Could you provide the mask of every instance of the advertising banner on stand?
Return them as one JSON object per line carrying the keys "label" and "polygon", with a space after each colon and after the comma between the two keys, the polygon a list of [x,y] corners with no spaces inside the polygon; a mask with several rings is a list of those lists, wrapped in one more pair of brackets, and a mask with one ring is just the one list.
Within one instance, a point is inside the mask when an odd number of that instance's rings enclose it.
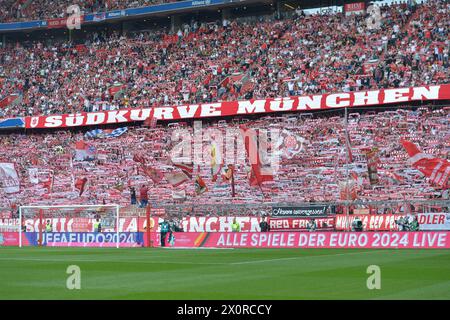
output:
{"label": "advertising banner on stand", "polygon": [[274,218],[298,217],[321,217],[327,215],[327,210],[328,206],[320,205],[322,206],[318,206],[286,207],[272,207],[272,213],[271,217]]}
{"label": "advertising banner on stand", "polygon": [[441,249],[450,248],[450,232],[442,232],[263,232],[265,233],[257,232],[225,233],[221,232],[211,233],[174,233],[174,240],[172,245],[168,243],[167,247],[181,247],[188,248],[199,247],[222,248],[350,248],[371,248],[376,249],[387,248],[402,248]]}

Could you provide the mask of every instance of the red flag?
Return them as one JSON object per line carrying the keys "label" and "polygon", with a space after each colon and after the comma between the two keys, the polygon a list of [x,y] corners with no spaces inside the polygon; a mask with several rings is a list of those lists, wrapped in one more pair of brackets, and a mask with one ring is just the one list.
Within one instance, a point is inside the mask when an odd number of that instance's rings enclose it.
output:
{"label": "red flag", "polygon": [[50,176],[48,180],[45,182],[43,182],[43,187],[47,189],[47,194],[50,194],[52,190],[53,184],[54,178],[53,180],[53,176],[54,175]]}
{"label": "red flag", "polygon": [[173,163],[174,166],[182,170],[184,174],[190,178],[188,179],[192,179],[193,169],[193,163]]}
{"label": "red flag", "polygon": [[390,178],[393,182],[398,183],[402,183],[404,182],[404,178],[403,177],[399,175],[394,172],[387,170],[386,169],[385,175]]}
{"label": "red flag", "polygon": [[355,200],[357,199],[357,195],[358,187],[355,181],[350,179],[350,180],[343,181],[338,183],[340,191],[340,199],[343,200]]}
{"label": "red flag", "polygon": [[345,135],[347,151],[348,155],[348,159],[349,163],[352,163],[353,161],[353,156],[351,147],[350,138],[348,132],[346,132]]}
{"label": "red flag", "polygon": [[144,165],[146,161],[144,157],[145,156],[143,156],[139,154],[135,154],[133,157],[133,161],[140,163]]}
{"label": "red flag", "polygon": [[183,172],[177,172],[175,173],[171,172],[173,173],[168,173],[164,174],[164,176],[169,183],[174,187],[178,187],[179,186],[188,180],[189,180],[189,177]]}
{"label": "red flag", "polygon": [[379,149],[377,147],[373,147],[364,150],[367,160],[367,164],[369,179],[371,185],[375,185],[379,183],[378,170],[379,157],[378,154]]}
{"label": "red flag", "polygon": [[145,175],[146,175],[151,178],[151,179],[155,184],[160,183],[163,178],[163,173],[157,169],[150,166],[142,165],[142,169]]}
{"label": "red flag", "polygon": [[403,146],[407,152],[410,157],[416,156],[415,155],[420,153],[420,151],[417,146],[413,143],[409,141],[407,141],[403,139],[401,139],[401,142]]}
{"label": "red flag", "polygon": [[243,133],[245,147],[248,159],[251,165],[251,172],[249,181],[251,186],[261,186],[261,183],[267,181],[273,181],[273,174],[271,170],[263,167],[261,159],[267,157],[266,151],[264,145],[266,141],[260,137],[260,144],[258,148],[258,130],[253,131],[242,127],[241,129]]}
{"label": "red flag", "polygon": [[225,182],[230,182],[232,178],[234,169],[233,165],[228,165],[226,169],[224,169],[222,176],[222,180]]}
{"label": "red flag", "polygon": [[86,183],[87,183],[87,178],[79,178],[75,183],[75,188],[79,190],[80,190],[79,196],[81,196],[84,191]]}
{"label": "red flag", "polygon": [[199,176],[196,177],[195,186],[195,190],[197,195],[199,195],[207,191],[207,188],[205,183],[203,179]]}
{"label": "red flag", "polygon": [[119,83],[117,83],[112,86],[108,88],[109,94],[109,95],[115,99],[117,99],[123,94],[125,89],[126,89],[126,85],[123,85]]}
{"label": "red flag", "polygon": [[408,164],[412,165],[413,167],[422,172],[425,176],[429,178],[432,184],[445,189],[449,187],[450,169],[450,162],[445,159],[436,158],[429,154],[422,153],[414,143],[401,139],[400,141],[410,157],[408,160]]}
{"label": "red flag", "polygon": [[20,103],[22,100],[22,96],[17,94],[11,94],[0,100],[0,109],[5,108],[8,106],[13,106]]}

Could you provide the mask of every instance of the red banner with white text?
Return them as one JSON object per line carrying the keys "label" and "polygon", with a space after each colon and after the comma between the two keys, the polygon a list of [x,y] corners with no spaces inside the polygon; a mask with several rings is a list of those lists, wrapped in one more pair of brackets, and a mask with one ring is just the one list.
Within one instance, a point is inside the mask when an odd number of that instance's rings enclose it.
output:
{"label": "red banner with white text", "polygon": [[[307,218],[303,217],[304,218],[282,218],[270,219],[269,221],[270,231],[291,231],[295,230],[304,231],[308,230],[308,223],[311,223],[311,218]],[[335,219],[334,215],[329,217],[321,218],[314,218],[316,225],[316,230],[329,231],[333,231],[335,226]]]}
{"label": "red banner with white text", "polygon": [[[352,223],[356,217],[360,218],[363,224],[364,231],[398,231],[399,229],[395,221],[406,215],[398,214],[382,214],[376,215],[364,214],[358,215],[354,214],[349,216],[341,214],[315,219],[317,231],[325,231],[332,230],[338,231],[351,230]],[[219,217],[184,217],[177,223],[186,232],[232,232],[232,225],[234,218],[240,224],[242,232],[258,232],[261,230],[259,225],[261,221],[261,217],[256,217],[242,216],[238,217],[230,216],[223,216]],[[53,218],[50,219],[54,232],[90,232],[94,230],[95,218]],[[450,213],[422,213],[416,215],[420,226],[420,230],[450,230]],[[312,219],[302,217],[294,218],[290,217],[286,218],[270,219],[268,221],[272,231],[305,231],[308,223]],[[119,220],[119,232],[133,232],[146,230],[146,217],[121,217]],[[19,227],[19,219],[0,219],[0,231],[18,231]],[[38,230],[39,223],[39,219],[26,219],[24,222],[27,232],[34,232]],[[150,221],[152,231],[159,231],[158,225],[163,218],[151,217]]]}
{"label": "red banner with white text", "polygon": [[[154,118],[162,120],[197,119],[215,117],[246,115],[285,112],[302,112],[314,110],[334,109],[370,106],[417,101],[450,100],[450,84],[443,84],[418,87],[406,88],[384,89],[367,91],[297,96],[282,98],[256,99],[248,100],[161,107],[154,108]],[[96,125],[125,123],[139,121],[144,121],[150,116],[151,108],[141,108],[137,109],[127,109],[71,114],[29,117],[25,117],[25,128],[65,128]]]}
{"label": "red banner with white text", "polygon": [[344,4],[344,11],[346,15],[355,14],[359,14],[364,13],[365,9],[365,3],[363,2],[357,2],[355,3],[348,3]]}
{"label": "red banner with white text", "polygon": [[368,231],[398,231],[399,228],[395,221],[404,216],[399,214],[392,214],[358,215],[336,215],[336,219],[335,230],[340,231],[347,230],[351,230],[352,223],[358,216],[361,220],[363,225],[363,230]]}
{"label": "red banner with white text", "polygon": [[205,247],[214,248],[346,248],[350,249],[355,248],[372,248],[376,249],[403,248],[440,249],[450,248],[450,232],[263,232],[265,233],[257,232],[225,233],[220,232],[214,233],[175,233],[173,241],[166,246],[185,248]]}

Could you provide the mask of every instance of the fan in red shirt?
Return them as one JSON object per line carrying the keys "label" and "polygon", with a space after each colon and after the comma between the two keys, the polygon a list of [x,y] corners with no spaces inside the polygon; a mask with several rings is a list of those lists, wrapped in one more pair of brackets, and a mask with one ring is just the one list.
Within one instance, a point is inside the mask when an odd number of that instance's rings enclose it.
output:
{"label": "fan in red shirt", "polygon": [[140,189],[140,207],[143,208],[147,206],[148,204],[148,187],[146,185],[142,185],[142,187]]}

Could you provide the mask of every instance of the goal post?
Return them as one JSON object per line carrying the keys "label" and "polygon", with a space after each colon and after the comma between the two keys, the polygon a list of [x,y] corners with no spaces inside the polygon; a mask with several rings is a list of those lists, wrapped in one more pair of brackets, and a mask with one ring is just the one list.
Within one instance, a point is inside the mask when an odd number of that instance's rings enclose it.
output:
{"label": "goal post", "polygon": [[23,247],[24,233],[29,237],[26,237],[28,244],[40,246],[52,244],[54,246],[106,246],[110,247],[114,246],[118,248],[121,246],[120,221],[119,219],[120,211],[119,205],[113,204],[108,205],[66,205],[44,206],[19,206],[19,247]]}

